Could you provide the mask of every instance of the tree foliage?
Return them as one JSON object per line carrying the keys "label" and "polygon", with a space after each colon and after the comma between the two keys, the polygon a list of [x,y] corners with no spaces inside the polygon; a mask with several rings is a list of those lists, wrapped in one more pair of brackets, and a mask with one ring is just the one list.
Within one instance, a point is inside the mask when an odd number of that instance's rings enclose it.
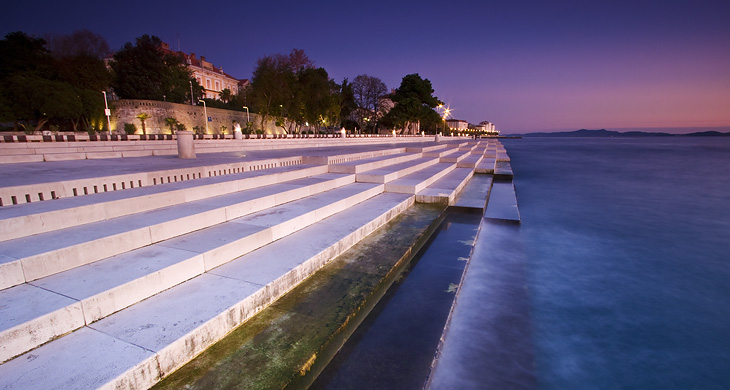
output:
{"label": "tree foliage", "polygon": [[21,31],[7,34],[0,44],[0,115],[5,119],[14,121],[17,127],[41,129],[48,123],[60,128],[70,128],[77,131],[79,127],[88,128],[92,121],[103,117],[103,100],[101,92],[109,87],[110,76],[101,58],[81,52],[52,56],[43,39],[31,37]]}
{"label": "tree foliage", "polygon": [[385,108],[383,97],[388,93],[387,86],[380,79],[366,74],[356,76],[353,82],[353,90],[355,102],[357,103],[357,117],[361,129],[376,132],[378,121],[383,114]]}
{"label": "tree foliage", "polygon": [[135,46],[128,42],[114,55],[113,60],[110,64],[114,75],[112,86],[119,97],[130,99],[165,100],[177,103],[187,103],[191,102],[190,91],[190,83],[197,84],[197,80],[193,79],[191,72],[184,63],[183,57],[175,53],[163,50],[161,40],[155,36],[144,35],[136,39]]}
{"label": "tree foliage", "polygon": [[417,73],[407,75],[403,77],[400,87],[394,93],[390,99],[396,104],[388,113],[384,119],[390,126],[403,128],[405,132],[412,133],[419,131],[420,122],[429,122],[434,120],[434,114],[438,116],[434,109],[437,106],[442,103],[433,95],[434,91],[431,82],[427,79],[422,79]]}

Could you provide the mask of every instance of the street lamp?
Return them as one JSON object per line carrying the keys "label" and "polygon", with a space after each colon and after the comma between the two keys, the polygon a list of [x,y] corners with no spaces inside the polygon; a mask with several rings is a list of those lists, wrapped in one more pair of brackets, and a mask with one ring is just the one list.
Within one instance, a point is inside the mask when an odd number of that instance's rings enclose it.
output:
{"label": "street lamp", "polygon": [[191,98],[191,105],[194,105],[193,100],[193,89],[192,80],[188,81],[190,82]]}
{"label": "street lamp", "polygon": [[[242,106],[242,108],[244,108],[246,110],[247,114],[247,122],[251,122],[250,121],[249,112],[249,108],[246,106]],[[247,124],[248,127],[248,123]]]}
{"label": "street lamp", "polygon": [[206,126],[206,134],[210,133],[209,132],[208,127],[208,122],[207,109],[206,102],[203,100],[201,100],[204,106],[204,114],[205,118],[204,118]]}
{"label": "street lamp", "polygon": [[105,114],[107,117],[108,127],[109,135],[111,135],[111,130],[110,117],[111,113],[109,108],[108,107],[107,96],[105,91],[102,91],[103,95],[104,95],[105,105]]}

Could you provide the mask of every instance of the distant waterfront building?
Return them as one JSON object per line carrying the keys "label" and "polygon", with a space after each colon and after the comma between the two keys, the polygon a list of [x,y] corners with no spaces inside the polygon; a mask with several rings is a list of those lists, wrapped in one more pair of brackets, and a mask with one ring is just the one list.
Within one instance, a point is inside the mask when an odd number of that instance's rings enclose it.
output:
{"label": "distant waterfront building", "polygon": [[162,50],[180,55],[184,58],[185,63],[192,72],[193,76],[204,89],[204,98],[213,99],[219,99],[221,90],[228,89],[233,96],[240,90],[246,87],[250,84],[249,80],[245,79],[240,80],[224,72],[221,67],[216,67],[203,56],[197,58],[195,53],[187,54],[181,51],[174,51],[170,49],[169,44],[162,42]]}
{"label": "distant waterfront building", "polygon": [[464,120],[454,119],[448,119],[446,120],[447,128],[448,126],[451,131],[458,131],[456,132],[464,131],[468,129],[469,124],[468,122]]}
{"label": "distant waterfront building", "polygon": [[485,132],[490,133],[498,133],[498,131],[496,131],[495,125],[492,123],[488,121],[483,121],[477,126],[483,127]]}

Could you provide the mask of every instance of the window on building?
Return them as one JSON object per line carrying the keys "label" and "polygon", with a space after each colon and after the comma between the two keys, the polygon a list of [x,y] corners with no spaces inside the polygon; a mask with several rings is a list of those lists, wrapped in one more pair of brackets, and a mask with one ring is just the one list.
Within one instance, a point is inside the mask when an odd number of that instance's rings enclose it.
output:
{"label": "window on building", "polygon": [[215,83],[215,89],[216,91],[220,91],[220,84],[217,80]]}
{"label": "window on building", "polygon": [[211,81],[212,80],[208,79],[206,81],[206,88],[209,89],[211,88]]}

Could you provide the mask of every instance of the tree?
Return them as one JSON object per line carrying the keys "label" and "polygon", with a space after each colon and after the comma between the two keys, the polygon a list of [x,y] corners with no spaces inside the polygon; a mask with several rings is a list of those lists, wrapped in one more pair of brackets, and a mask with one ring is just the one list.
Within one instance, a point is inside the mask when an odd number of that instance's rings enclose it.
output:
{"label": "tree", "polygon": [[339,93],[340,97],[340,112],[341,126],[354,131],[354,127],[350,117],[353,111],[357,110],[357,104],[355,100],[353,87],[351,83],[349,83],[346,77],[341,84]]}
{"label": "tree", "polygon": [[301,118],[303,114],[303,107],[300,100],[302,96],[298,89],[297,80],[297,74],[307,69],[312,68],[313,64],[302,50],[295,49],[287,56],[279,54],[259,58],[252,77],[250,90],[247,94],[247,99],[251,101],[252,108],[259,113],[261,120],[261,127],[264,128],[266,121],[273,117],[278,118],[277,122],[284,123],[283,118]]}
{"label": "tree", "polygon": [[312,125],[318,126],[328,120],[335,120],[333,113],[337,110],[336,117],[339,117],[339,106],[333,93],[334,83],[329,79],[328,74],[325,69],[321,68],[305,68],[300,71],[297,76],[299,87],[301,95],[300,99],[303,111],[303,119],[307,122]]}
{"label": "tree", "polygon": [[391,97],[395,105],[388,113],[384,119],[390,124],[396,127],[402,127],[406,133],[418,133],[420,126],[420,122],[429,118],[433,118],[431,111],[435,113],[434,108],[441,103],[436,97],[432,95],[434,91],[432,87],[431,82],[427,79],[423,79],[417,74],[410,74],[403,78],[400,86]]}
{"label": "tree", "polygon": [[6,119],[15,121],[16,127],[21,126],[27,128],[34,122],[34,129],[39,130],[47,123],[59,127],[70,127],[77,131],[81,124],[89,125],[92,118],[101,116],[103,105],[100,92],[108,88],[110,77],[102,61],[98,58],[84,54],[65,56],[54,58],[46,48],[44,39],[33,38],[21,32],[7,34],[5,39],[0,41],[0,101],[7,102],[0,114]]}
{"label": "tree", "polygon": [[175,130],[175,126],[179,123],[175,118],[171,117],[168,117],[164,119],[166,124],[170,129],[171,134],[173,134]]}
{"label": "tree", "polygon": [[370,76],[366,74],[362,74],[357,76],[353,81],[352,87],[355,101],[358,107],[358,117],[361,128],[366,129],[369,127],[371,131],[375,131],[378,121],[382,115],[383,108],[383,96],[388,92],[386,86],[379,78]]}
{"label": "tree", "polygon": [[146,135],[146,132],[145,121],[150,118],[150,115],[146,113],[141,113],[136,116],[141,122],[142,126],[143,135]]}
{"label": "tree", "polygon": [[226,88],[221,91],[220,92],[219,99],[224,102],[228,104],[231,100],[233,96],[231,90],[227,88]]}
{"label": "tree", "polygon": [[162,49],[162,41],[156,36],[144,35],[136,39],[135,46],[128,42],[122,49],[114,55],[114,59],[110,64],[114,74],[112,86],[119,97],[134,99],[163,100],[163,95],[168,102],[185,103],[190,102],[190,84],[193,80],[190,70],[185,66],[183,58],[179,55]]}

